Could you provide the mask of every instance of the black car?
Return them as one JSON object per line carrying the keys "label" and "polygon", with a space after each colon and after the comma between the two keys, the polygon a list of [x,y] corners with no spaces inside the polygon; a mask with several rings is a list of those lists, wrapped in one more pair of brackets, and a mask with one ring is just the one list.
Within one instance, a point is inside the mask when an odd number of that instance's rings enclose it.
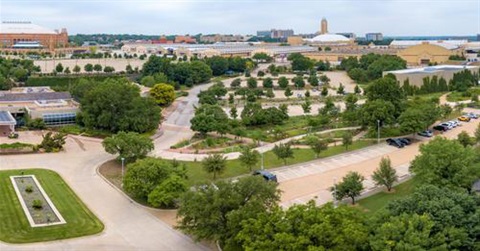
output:
{"label": "black car", "polygon": [[276,175],[264,170],[257,170],[253,172],[253,175],[260,175],[267,181],[279,182],[277,180],[277,179]]}
{"label": "black car", "polygon": [[441,125],[436,125],[438,126],[434,126],[433,129],[439,131],[444,132],[448,130],[449,129],[445,126]]}
{"label": "black car", "polygon": [[399,140],[405,145],[410,145],[411,144],[411,140],[407,138],[398,138],[398,140]]}
{"label": "black car", "polygon": [[406,145],[403,142],[398,139],[390,138],[386,140],[387,144],[392,145],[390,146],[394,146],[398,148],[402,148]]}

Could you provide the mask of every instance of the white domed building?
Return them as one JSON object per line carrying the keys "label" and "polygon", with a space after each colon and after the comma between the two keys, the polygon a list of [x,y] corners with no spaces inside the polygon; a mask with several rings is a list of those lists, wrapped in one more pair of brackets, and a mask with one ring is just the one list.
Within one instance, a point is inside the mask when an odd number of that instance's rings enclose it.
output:
{"label": "white domed building", "polygon": [[306,39],[306,42],[311,44],[320,45],[349,45],[353,43],[354,41],[342,35],[326,33],[327,34],[321,34],[311,39]]}

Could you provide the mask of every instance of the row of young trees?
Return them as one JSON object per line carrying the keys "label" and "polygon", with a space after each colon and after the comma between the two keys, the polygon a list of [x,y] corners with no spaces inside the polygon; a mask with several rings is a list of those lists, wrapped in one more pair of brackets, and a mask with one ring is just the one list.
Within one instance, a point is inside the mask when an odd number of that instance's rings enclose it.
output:
{"label": "row of young trees", "polygon": [[[99,72],[101,72],[110,73],[114,72],[116,70],[112,66],[108,66],[102,67],[102,65],[98,64],[93,64],[89,63],[85,65],[84,66],[84,71],[89,73],[94,71],[98,73]],[[75,65],[71,71],[69,67],[65,67],[60,63],[58,63],[55,67],[54,73],[60,73],[71,74],[73,70],[73,73],[78,73],[81,71],[81,67],[77,65]]]}
{"label": "row of young trees", "polygon": [[[469,192],[473,181],[480,178],[477,154],[470,145],[465,147],[457,141],[438,137],[429,143],[421,146],[421,154],[413,160],[411,169],[421,184],[412,194],[390,203],[384,209],[373,215],[366,214],[358,208],[346,206],[342,204],[337,207],[330,203],[319,207],[312,201],[305,205],[295,205],[285,210],[279,206],[279,192],[276,188],[276,183],[265,181],[258,177],[247,177],[234,182],[219,181],[214,184],[199,187],[195,190],[188,191],[181,197],[179,205],[179,229],[199,240],[210,240],[219,241],[224,250],[285,250],[460,250],[477,250],[480,246],[477,227],[480,222],[480,201],[477,196]],[[338,200],[352,195],[354,199],[362,189],[363,177],[357,173],[350,173],[333,189]],[[389,191],[398,178],[388,158],[384,158],[372,178],[379,185],[385,185]],[[251,157],[244,157],[253,161],[258,160],[258,152],[250,152]]]}

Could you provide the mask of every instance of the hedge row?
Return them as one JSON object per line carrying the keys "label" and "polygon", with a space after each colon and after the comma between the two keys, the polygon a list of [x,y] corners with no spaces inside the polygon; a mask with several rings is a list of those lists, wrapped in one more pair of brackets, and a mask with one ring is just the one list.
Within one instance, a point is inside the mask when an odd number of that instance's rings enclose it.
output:
{"label": "hedge row", "polygon": [[106,80],[104,79],[112,78],[117,79],[126,77],[123,75],[96,75],[92,76],[82,75],[76,76],[33,76],[29,77],[25,83],[25,86],[39,86],[62,87],[66,87],[71,84],[75,84],[79,79],[84,78],[92,79],[99,82]]}

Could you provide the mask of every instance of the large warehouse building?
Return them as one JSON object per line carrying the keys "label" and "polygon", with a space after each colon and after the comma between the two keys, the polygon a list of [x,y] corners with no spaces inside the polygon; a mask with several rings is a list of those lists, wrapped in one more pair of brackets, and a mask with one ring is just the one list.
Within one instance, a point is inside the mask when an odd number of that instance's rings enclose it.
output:
{"label": "large warehouse building", "polygon": [[56,30],[52,30],[29,22],[2,22],[0,25],[0,49],[45,49],[53,52],[57,48],[64,48],[68,46],[68,34],[66,29],[62,28],[60,31]]}

